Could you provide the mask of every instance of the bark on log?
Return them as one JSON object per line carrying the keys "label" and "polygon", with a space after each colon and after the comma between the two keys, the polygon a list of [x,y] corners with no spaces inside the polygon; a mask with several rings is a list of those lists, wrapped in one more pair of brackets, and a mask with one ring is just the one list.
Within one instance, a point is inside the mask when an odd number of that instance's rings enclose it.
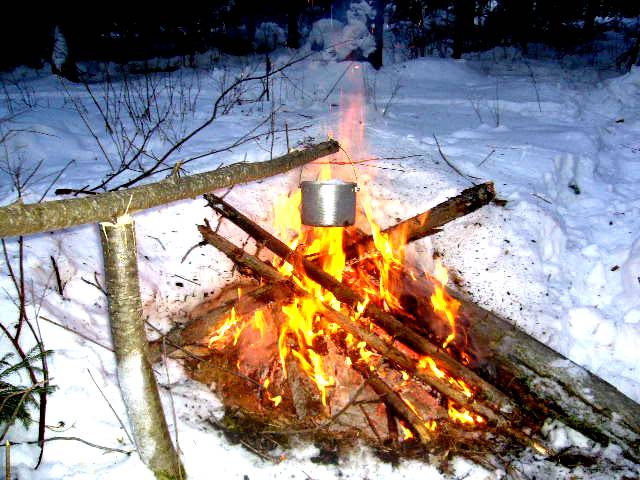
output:
{"label": "bark on log", "polygon": [[339,148],[338,142],[331,140],[300,151],[295,151],[269,161],[253,163],[237,163],[212,171],[181,178],[173,176],[153,184],[81,198],[59,200],[27,205],[19,203],[0,208],[0,238],[60,229],[80,224],[107,221],[112,221],[122,215],[183,199],[195,197],[204,193],[239,183],[248,182],[278,174],[303,165],[318,158],[337,152]]}
{"label": "bark on log", "polygon": [[172,444],[160,400],[154,375],[148,360],[148,348],[142,313],[138,276],[135,232],[133,220],[130,216],[118,218],[116,223],[100,223],[111,330],[116,359],[118,381],[130,423],[137,450],[142,460],[154,473],[158,479],[171,479],[184,478],[184,472],[179,458]]}
{"label": "bark on log", "polygon": [[[372,319],[396,338],[422,354],[428,355],[434,358],[440,367],[444,369],[452,376],[465,379],[479,390],[477,397],[480,402],[490,406],[495,411],[513,420],[518,420],[519,410],[508,397],[456,360],[449,356],[438,347],[418,334],[391,315],[371,303],[365,309],[364,315]],[[330,292],[341,302],[354,308],[365,302],[365,298],[318,267],[302,255],[292,250],[285,244],[221,199],[211,194],[205,194],[205,199],[214,210],[237,225],[256,240],[277,255],[289,262],[297,271],[301,272]],[[468,399],[464,400],[463,404],[468,404]]]}
{"label": "bark on log", "polygon": [[[420,214],[381,231],[392,239],[397,238],[402,239],[405,244],[438,232],[440,227],[458,218],[468,214],[486,205],[494,199],[496,194],[493,182],[488,182],[467,189],[456,196],[451,198]],[[373,237],[369,235],[360,239],[355,243],[348,245],[346,249],[346,259],[356,258],[375,248]]]}
{"label": "bark on log", "polygon": [[462,302],[461,315],[473,320],[466,331],[472,341],[485,345],[493,361],[527,386],[538,397],[544,400],[561,421],[598,442],[605,444],[609,442],[619,445],[627,457],[640,463],[640,405],[626,396],[610,384],[535,339],[505,320],[457,295],[454,296]]}
{"label": "bark on log", "polygon": [[[498,387],[509,389],[524,387],[523,404],[528,403],[539,409],[544,407],[546,414],[561,421],[592,439],[605,445],[610,442],[619,445],[627,457],[640,462],[640,405],[626,396],[610,384],[540,342],[501,317],[473,303],[458,292],[449,289],[449,294],[461,303],[457,323],[462,333],[457,337],[466,341],[462,348],[481,351],[477,354],[480,361],[471,367]],[[426,280],[412,281],[410,274],[405,274],[404,282],[413,298],[412,302],[427,302],[433,291],[433,285]],[[428,325],[431,319],[426,313],[421,319],[422,324]],[[429,306],[425,306],[415,310],[426,312]]]}
{"label": "bark on log", "polygon": [[[358,339],[366,342],[368,346],[386,359],[454,401],[479,414],[495,424],[498,428],[514,438],[524,445],[534,447],[539,453],[546,453],[550,450],[539,441],[525,434],[511,425],[503,416],[487,406],[486,397],[478,396],[469,398],[444,379],[444,380],[418,367],[418,363],[387,342],[365,328],[358,325],[345,315],[319,302],[318,305],[323,315],[329,321],[338,324],[345,332],[350,333]],[[258,276],[272,279],[284,288],[291,289],[299,296],[306,296],[306,292],[285,279],[282,275],[269,265],[257,260],[249,254],[238,255],[234,250],[239,249],[230,242],[214,232],[207,226],[200,225],[199,229],[208,243],[224,252],[235,252],[229,257],[241,267],[254,269]],[[495,395],[501,395],[511,408],[510,413],[513,420],[518,419],[518,410],[509,398],[496,390]],[[401,417],[413,425],[416,420],[414,416],[405,415],[406,408],[397,409],[391,405]],[[474,373],[461,366],[464,371],[458,374],[470,382],[469,378],[479,378]],[[421,439],[431,434],[418,422],[420,426],[414,428]],[[494,386],[488,385],[488,389],[495,390]],[[480,380],[481,384],[486,384],[485,380]]]}

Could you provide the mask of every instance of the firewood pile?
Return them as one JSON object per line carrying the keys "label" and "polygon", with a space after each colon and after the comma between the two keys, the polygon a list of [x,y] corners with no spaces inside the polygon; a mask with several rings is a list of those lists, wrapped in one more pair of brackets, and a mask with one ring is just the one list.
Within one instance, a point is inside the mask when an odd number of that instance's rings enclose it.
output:
{"label": "firewood pile", "polygon": [[[157,360],[163,351],[184,359],[193,378],[214,387],[226,406],[226,419],[217,425],[259,455],[268,458],[293,437],[309,438],[325,446],[352,445],[356,439],[367,443],[384,455],[418,455],[443,460],[456,453],[488,466],[495,465],[505,453],[530,449],[533,454],[544,457],[558,456],[540,433],[546,419],[557,419],[599,443],[616,443],[630,460],[640,461],[640,407],[611,386],[514,327],[510,323],[470,302],[448,286],[447,271],[437,260],[434,274],[418,271],[404,262],[403,250],[408,243],[439,231],[445,224],[496,201],[493,183],[479,184],[417,216],[381,231],[372,221],[370,236],[353,228],[304,228],[296,224],[297,200],[293,195],[281,209],[285,223],[271,227],[280,239],[216,195],[204,195],[207,202],[220,219],[234,224],[255,240],[258,252],[251,254],[221,236],[206,222],[198,227],[205,243],[223,252],[250,281],[230,287],[224,294],[199,306],[186,321],[150,345],[152,359]],[[265,252],[274,254],[267,262]]]}

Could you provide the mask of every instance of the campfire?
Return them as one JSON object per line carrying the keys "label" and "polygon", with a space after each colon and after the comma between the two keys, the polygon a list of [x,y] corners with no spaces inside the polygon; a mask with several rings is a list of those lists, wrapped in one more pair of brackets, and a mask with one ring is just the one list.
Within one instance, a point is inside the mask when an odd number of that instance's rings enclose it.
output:
{"label": "campfire", "polygon": [[[278,461],[270,452],[279,450],[293,436],[309,436],[322,446],[351,445],[358,438],[386,455],[429,453],[443,460],[456,453],[493,468],[504,453],[528,449],[537,456],[559,458],[540,434],[547,419],[557,419],[599,442],[616,442],[628,458],[638,460],[638,405],[605,383],[500,318],[465,299],[453,289],[445,266],[435,257],[432,271],[420,270],[405,260],[408,243],[440,231],[447,223],[497,200],[492,182],[474,186],[423,213],[384,229],[375,221],[370,193],[363,189],[359,194],[359,219],[353,227],[308,227],[300,222],[301,191],[282,195],[273,202],[273,223],[265,229],[223,199],[209,193],[204,199],[222,221],[233,223],[256,241],[254,255],[227,240],[206,222],[198,227],[204,241],[224,253],[242,273],[244,279],[195,309],[188,320],[151,345],[152,360],[163,352],[176,352],[184,358],[192,377],[214,388],[226,407],[225,419],[215,425],[263,457]],[[352,142],[362,140],[362,121],[350,107],[339,133]],[[319,166],[318,180],[333,179],[335,165],[352,167],[346,152],[355,145],[342,142],[343,155]]]}
{"label": "campfire", "polygon": [[[237,287],[231,295],[234,306],[207,334],[207,362],[198,362],[194,377],[209,384],[214,383],[228,407],[285,430],[323,429],[342,438],[361,438],[381,447],[403,442],[434,446],[436,438],[444,433],[450,440],[452,431],[460,430],[459,436],[474,438],[486,430],[487,419],[495,414],[481,414],[486,408],[469,408],[479,393],[473,382],[478,376],[465,377],[449,366],[473,362],[474,353],[466,349],[456,322],[459,302],[448,294],[445,288],[448,281],[446,269],[438,261],[434,272],[419,272],[404,263],[404,250],[410,229],[407,223],[387,234],[375,223],[368,202],[364,209],[372,234],[369,238],[354,228],[302,227],[299,218],[300,193],[295,193],[275,201],[276,224],[272,227],[278,236],[289,240],[287,248],[291,255],[273,257],[269,265],[256,259],[253,272],[263,283],[250,287]],[[417,323],[417,316],[424,307],[429,308],[431,324],[421,326],[427,336],[416,341],[417,333],[406,340],[405,323]],[[409,299],[407,285],[429,284],[432,291],[421,304]],[[238,219],[241,214],[223,201],[209,195],[211,204]],[[225,240],[205,225],[200,227],[204,238],[219,246]],[[317,275],[329,279],[329,285],[316,282]],[[229,245],[230,250],[242,257],[249,256]],[[428,355],[420,345],[429,342]],[[265,289],[275,290],[272,295],[265,295]]]}
{"label": "campfire", "polygon": [[[474,360],[458,331],[457,314],[460,303],[447,293],[448,272],[437,259],[434,272],[418,271],[405,263],[405,246],[417,227],[405,222],[387,233],[375,222],[370,194],[365,189],[359,193],[359,206],[367,234],[356,228],[304,226],[300,221],[301,195],[299,190],[274,200],[273,241],[285,240],[271,261],[250,273],[264,284],[276,282],[284,297],[241,312],[234,306],[207,335],[208,365],[199,364],[194,377],[215,385],[227,405],[286,429],[325,429],[327,433],[362,438],[380,446],[408,442],[434,446],[434,439],[444,432],[461,431],[459,436],[476,437],[497,414],[486,407],[471,408],[481,391],[478,375],[462,376],[458,367]],[[362,151],[363,123],[357,98],[348,108],[339,129],[344,153],[332,163],[342,165],[352,162],[346,152],[356,146]],[[233,207],[213,196],[206,196],[212,208],[242,226],[256,226]],[[425,296],[426,302],[416,302],[407,297],[407,284],[428,283],[431,293]],[[316,179],[327,182],[335,177],[330,161],[321,165]],[[199,227],[204,239],[218,246],[220,239],[207,225]],[[402,338],[413,322],[425,336],[412,332],[408,339]],[[244,287],[236,287],[236,303],[243,304]],[[418,325],[424,316],[424,307],[428,308],[429,324]],[[260,231],[258,243],[271,235]]]}
{"label": "campfire", "polygon": [[[238,373],[256,380],[257,384],[252,401],[260,409],[280,410],[284,416],[294,416],[303,421],[311,417],[332,417],[350,403],[357,402],[362,419],[352,418],[353,427],[365,421],[375,439],[386,438],[391,434],[384,399],[374,403],[371,396],[395,398],[401,440],[408,440],[416,434],[421,441],[429,441],[445,416],[448,422],[472,428],[484,425],[485,419],[449,398],[441,409],[441,399],[433,395],[433,390],[420,384],[420,377],[432,376],[446,383],[470,400],[476,392],[465,380],[452,374],[432,356],[419,354],[363,315],[369,305],[409,320],[414,316],[402,304],[402,273],[406,272],[414,283],[421,276],[435,287],[429,299],[435,322],[432,326],[433,337],[443,350],[467,363],[471,357],[462,349],[458,349],[456,319],[459,302],[448,295],[444,288],[448,280],[447,270],[438,261],[434,272],[415,272],[404,264],[404,248],[406,244],[406,228],[395,231],[393,235],[385,234],[375,222],[368,201],[364,205],[375,248],[372,252],[361,251],[358,257],[347,260],[345,245],[358,248],[357,231],[337,227],[305,227],[301,225],[299,211],[300,193],[276,200],[274,230],[278,238],[290,238],[289,247],[335,279],[349,286],[358,298],[355,306],[344,304],[332,293],[288,261],[275,257],[271,263],[283,279],[295,286],[290,298],[257,309],[241,316],[235,309],[209,335],[208,346],[212,353],[234,363]],[[386,349],[393,349],[395,355],[403,359],[400,366],[390,366]],[[365,397],[363,388],[357,399],[354,393],[372,377],[376,380]],[[320,179],[330,178],[330,169],[326,164]],[[237,297],[241,302],[243,291],[238,287]],[[362,400],[372,404],[362,408]]]}

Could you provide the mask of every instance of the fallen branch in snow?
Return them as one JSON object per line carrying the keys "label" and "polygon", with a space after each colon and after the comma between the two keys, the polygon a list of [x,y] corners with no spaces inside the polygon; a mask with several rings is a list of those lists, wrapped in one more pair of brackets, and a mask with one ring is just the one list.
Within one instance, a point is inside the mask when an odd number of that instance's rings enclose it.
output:
{"label": "fallen branch in snow", "polygon": [[495,149],[492,149],[485,157],[478,165],[478,167],[482,166],[495,152]]}
{"label": "fallen branch in snow", "polygon": [[114,351],[112,347],[103,344],[94,339],[75,330],[71,328],[57,322],[44,316],[40,315],[39,318],[58,327],[68,331],[86,340],[111,352]]}
{"label": "fallen branch in snow", "polygon": [[441,157],[445,162],[453,171],[473,185],[476,183],[473,181],[466,175],[457,168],[447,157],[444,153],[438,140],[434,132],[433,137],[435,141],[438,151]]}
{"label": "fallen branch in snow", "polygon": [[123,422],[113,407],[111,403],[97,383],[90,370],[87,367],[87,371],[92,381],[98,390],[117,420],[124,432],[126,436],[131,444],[135,444]]}
{"label": "fallen branch in snow", "polygon": [[334,141],[328,141],[303,150],[295,151],[269,161],[252,163],[237,163],[212,171],[181,178],[171,177],[156,183],[87,197],[53,201],[26,205],[19,202],[0,208],[0,238],[65,228],[75,225],[103,221],[110,221],[122,215],[183,199],[193,197],[219,188],[272,176],[287,171],[324,156],[338,152],[339,144]]}

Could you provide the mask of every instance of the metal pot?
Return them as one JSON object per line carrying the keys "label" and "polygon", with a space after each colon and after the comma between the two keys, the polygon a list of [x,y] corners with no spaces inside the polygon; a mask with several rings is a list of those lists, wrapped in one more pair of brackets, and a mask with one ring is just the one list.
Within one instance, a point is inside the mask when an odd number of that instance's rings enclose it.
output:
{"label": "metal pot", "polygon": [[330,181],[302,181],[300,185],[302,193],[301,212],[302,223],[309,226],[320,226],[324,227],[335,226],[340,227],[349,226],[355,224],[356,202],[356,192],[358,188],[356,183],[332,180]]}

